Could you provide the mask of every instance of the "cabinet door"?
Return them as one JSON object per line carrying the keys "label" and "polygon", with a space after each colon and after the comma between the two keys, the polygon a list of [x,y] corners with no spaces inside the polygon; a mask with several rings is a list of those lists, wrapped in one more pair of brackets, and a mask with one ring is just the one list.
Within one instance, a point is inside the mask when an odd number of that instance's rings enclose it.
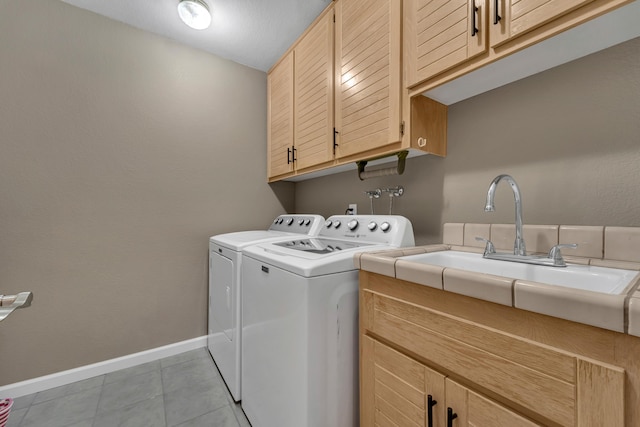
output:
{"label": "cabinet door", "polygon": [[[362,336],[361,377],[361,423],[362,427],[385,426],[428,426],[429,414],[431,414],[433,426],[441,426],[444,419],[444,376],[430,369],[410,358],[367,336]],[[428,402],[437,402],[432,406],[429,412]]]}
{"label": "cabinet door", "polygon": [[295,49],[295,131],[296,169],[302,169],[333,160],[333,46],[334,42],[333,13],[326,13],[323,18],[314,25],[300,41]]}
{"label": "cabinet door", "polygon": [[490,0],[490,17],[489,15],[491,46],[493,47],[521,35],[573,10],[593,1],[592,0]]}
{"label": "cabinet door", "polygon": [[335,8],[336,12],[336,122],[337,138],[336,157],[341,158],[371,150],[400,141],[401,109],[401,2],[397,0],[342,0],[336,2]]}
{"label": "cabinet door", "polygon": [[446,420],[452,417],[452,422],[450,425],[457,427],[494,427],[498,426],[521,427],[535,427],[541,425],[531,421],[516,413],[486,398],[447,378],[446,381],[446,403],[447,409]]}
{"label": "cabinet door", "polygon": [[473,57],[487,51],[487,43],[488,33],[486,28],[487,0],[405,0],[404,20],[405,26],[404,34],[405,40],[407,79],[406,86],[410,87],[451,68],[461,64]]}
{"label": "cabinet door", "polygon": [[271,178],[294,171],[289,151],[293,148],[294,114],[294,95],[293,76],[294,54],[290,51],[271,71],[268,76],[268,148],[267,153],[268,177]]}

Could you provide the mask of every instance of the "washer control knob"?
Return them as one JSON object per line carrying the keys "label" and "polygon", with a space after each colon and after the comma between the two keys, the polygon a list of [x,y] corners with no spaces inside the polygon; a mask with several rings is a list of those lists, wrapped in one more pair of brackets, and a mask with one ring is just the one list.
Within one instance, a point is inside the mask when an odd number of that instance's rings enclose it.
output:
{"label": "washer control knob", "polygon": [[304,219],[300,219],[298,222],[298,223],[301,227],[304,223]]}
{"label": "washer control knob", "polygon": [[326,220],[325,223],[325,227],[330,228],[332,225],[333,224],[331,220]]}
{"label": "washer control knob", "polygon": [[348,221],[347,227],[350,229],[348,230],[355,230],[358,226],[358,221],[355,219]]}
{"label": "washer control knob", "polygon": [[311,221],[310,219],[306,219],[304,222],[304,224],[305,226],[309,226]]}
{"label": "washer control knob", "polygon": [[334,226],[336,229],[340,227],[341,225],[341,221],[339,220],[335,220],[334,225]]}
{"label": "washer control knob", "polygon": [[294,219],[292,218],[288,218],[286,222],[287,225],[290,226],[291,226],[294,221]]}
{"label": "washer control knob", "polygon": [[372,231],[376,230],[377,226],[377,223],[373,221],[372,221],[368,224],[368,228],[371,232]]}
{"label": "washer control knob", "polygon": [[387,222],[386,221],[380,224],[380,228],[383,232],[387,232],[391,229],[391,225]]}
{"label": "washer control knob", "polygon": [[274,224],[278,224],[279,222],[279,218],[276,218],[273,222]]}

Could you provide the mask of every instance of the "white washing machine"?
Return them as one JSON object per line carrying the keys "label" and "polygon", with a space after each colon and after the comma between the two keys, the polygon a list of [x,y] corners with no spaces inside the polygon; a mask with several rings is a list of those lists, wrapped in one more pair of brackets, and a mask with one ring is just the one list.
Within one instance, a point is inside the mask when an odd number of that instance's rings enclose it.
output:
{"label": "white washing machine", "polygon": [[319,215],[281,215],[275,219],[267,230],[243,231],[211,236],[209,243],[209,298],[208,321],[208,348],[231,394],[236,402],[241,399],[241,299],[242,288],[241,281],[241,252],[246,246],[262,242],[288,240],[297,236],[316,236],[324,225],[324,218]]}
{"label": "white washing machine", "polygon": [[347,216],[331,216],[318,236],[254,245],[244,249],[242,262],[243,298],[242,407],[253,427],[355,427],[359,426],[358,393],[358,271],[354,266],[353,257],[356,252],[415,246],[412,224],[402,216],[367,215]]}

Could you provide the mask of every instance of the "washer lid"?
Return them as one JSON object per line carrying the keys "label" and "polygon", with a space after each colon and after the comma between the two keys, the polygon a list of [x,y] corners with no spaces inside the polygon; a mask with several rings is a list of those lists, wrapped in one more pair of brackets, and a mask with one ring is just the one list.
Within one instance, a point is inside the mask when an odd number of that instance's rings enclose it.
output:
{"label": "washer lid", "polygon": [[373,244],[354,241],[340,240],[317,238],[308,238],[304,239],[292,240],[275,243],[273,245],[284,247],[289,249],[320,254],[328,254],[343,250],[370,246]]}
{"label": "washer lid", "polygon": [[243,248],[249,245],[268,242],[274,240],[287,238],[294,238],[296,234],[279,231],[256,230],[254,231],[246,231],[229,233],[213,236],[210,238],[210,242],[218,244],[234,251],[239,251]]}
{"label": "washer lid", "polygon": [[392,247],[386,245],[370,244],[337,250],[320,253],[313,250],[299,250],[277,245],[272,242],[249,246],[242,251],[243,258],[248,257],[303,277],[313,277],[317,276],[357,270],[354,264],[353,258],[356,253],[371,251],[391,249]]}

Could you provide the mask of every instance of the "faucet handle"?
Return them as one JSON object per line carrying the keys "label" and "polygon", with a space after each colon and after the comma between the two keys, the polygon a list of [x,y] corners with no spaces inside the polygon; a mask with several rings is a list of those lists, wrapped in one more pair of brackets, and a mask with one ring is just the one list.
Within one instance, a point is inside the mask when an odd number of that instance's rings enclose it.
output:
{"label": "faucet handle", "polygon": [[493,254],[496,252],[495,249],[494,244],[489,240],[482,237],[476,236],[475,239],[477,241],[481,241],[486,243],[484,252],[483,256],[487,256],[489,254]]}
{"label": "faucet handle", "polygon": [[561,266],[566,265],[561,252],[561,248],[570,248],[574,249],[578,247],[578,245],[574,243],[575,244],[559,244],[552,247],[549,252],[548,257],[554,261],[554,265]]}

